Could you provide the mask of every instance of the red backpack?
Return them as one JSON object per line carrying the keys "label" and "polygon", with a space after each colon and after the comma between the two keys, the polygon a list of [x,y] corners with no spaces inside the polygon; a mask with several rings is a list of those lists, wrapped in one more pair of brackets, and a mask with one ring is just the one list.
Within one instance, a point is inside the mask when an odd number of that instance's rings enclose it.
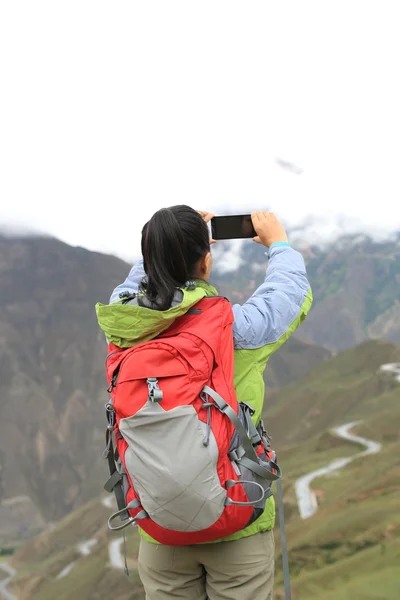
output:
{"label": "red backpack", "polygon": [[[203,299],[184,315],[176,319],[169,329],[154,339],[124,350],[110,344],[106,365],[110,399],[106,406],[108,418],[107,445],[104,456],[108,458],[111,476],[105,486],[107,492],[115,491],[119,510],[109,518],[109,529],[117,530],[136,523],[157,542],[169,545],[188,545],[213,541],[230,535],[248,526],[262,514],[266,500],[271,495],[270,484],[281,475],[262,423],[256,428],[250,418],[254,411],[248,404],[238,403],[235,392],[232,325],[233,317],[231,305],[225,298],[211,297]],[[119,516],[123,524],[114,525],[114,519]]]}

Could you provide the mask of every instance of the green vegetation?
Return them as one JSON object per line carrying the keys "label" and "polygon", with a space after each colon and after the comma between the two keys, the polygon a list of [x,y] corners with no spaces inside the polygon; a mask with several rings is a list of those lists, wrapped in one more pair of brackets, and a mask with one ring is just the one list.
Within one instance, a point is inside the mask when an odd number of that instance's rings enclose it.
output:
{"label": "green vegetation", "polygon": [[307,266],[307,272],[312,285],[315,302],[323,301],[325,299],[335,294],[341,290],[346,277],[348,268],[346,262],[342,260],[342,258],[336,257],[334,261],[329,261],[329,269],[324,269],[321,274],[321,262],[319,259],[315,259],[309,262]]}
{"label": "green vegetation", "polygon": [[380,315],[393,305],[393,300],[399,298],[400,266],[400,253],[394,255],[392,254],[375,259],[372,266],[373,270],[373,284],[367,291],[365,302],[365,325],[372,323]]}

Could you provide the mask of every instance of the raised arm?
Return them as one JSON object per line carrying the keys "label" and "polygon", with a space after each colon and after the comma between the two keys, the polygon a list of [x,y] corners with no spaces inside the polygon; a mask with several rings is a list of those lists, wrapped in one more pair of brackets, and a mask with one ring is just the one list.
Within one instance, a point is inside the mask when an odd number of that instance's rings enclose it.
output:
{"label": "raised arm", "polygon": [[141,258],[138,262],[134,264],[128,276],[124,282],[116,287],[113,292],[110,299],[110,303],[119,299],[120,293],[124,292],[137,293],[141,282],[145,275],[143,264],[143,259]]}
{"label": "raised arm", "polygon": [[291,248],[287,242],[278,242],[271,244],[269,250],[269,261],[264,282],[254,293],[244,305],[234,305],[233,310],[235,319],[233,329],[235,348],[240,349],[255,349],[265,346],[269,347],[268,357],[280,347],[290,336],[305,318],[312,304],[312,293],[307,277],[304,261],[300,253]]}
{"label": "raised arm", "polygon": [[253,240],[268,248],[269,262],[264,282],[255,292],[243,306],[237,305],[233,307],[235,321],[233,329],[235,348],[240,349],[254,349],[266,347],[266,352],[262,353],[265,360],[283,344],[305,318],[312,304],[312,294],[307,277],[304,261],[301,255],[290,247],[285,230],[274,214],[266,211],[254,211],[251,216],[257,236]]}

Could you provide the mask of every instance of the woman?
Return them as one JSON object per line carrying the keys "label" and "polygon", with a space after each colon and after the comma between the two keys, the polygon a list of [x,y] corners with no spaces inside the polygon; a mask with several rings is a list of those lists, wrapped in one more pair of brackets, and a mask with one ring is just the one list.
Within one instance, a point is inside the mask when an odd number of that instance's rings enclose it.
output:
{"label": "woman", "polygon": [[[231,600],[263,600],[272,598],[274,566],[274,547],[273,532],[275,512],[273,496],[267,500],[265,511],[252,525],[216,543],[176,547],[158,544],[142,531],[138,567],[148,600],[190,599]],[[266,211],[254,211],[251,216],[257,236],[254,241],[266,247],[269,260],[264,282],[243,305],[233,305],[234,324],[233,329],[235,356],[235,390],[239,401],[249,403],[255,410],[252,418],[256,426],[260,420],[264,397],[263,373],[268,359],[290,336],[305,318],[312,304],[312,296],[302,256],[290,247],[284,228],[273,214]],[[210,213],[198,212],[187,206],[181,205],[157,211],[142,230],[142,259],[132,269],[126,281],[115,289],[110,302],[142,292],[140,303],[146,309],[163,312],[181,301],[179,289],[191,279],[210,296],[217,295],[215,288],[208,283],[212,266],[207,222],[214,216]],[[152,319],[143,319],[140,334],[148,339],[158,334],[148,329],[154,327],[155,311]]]}

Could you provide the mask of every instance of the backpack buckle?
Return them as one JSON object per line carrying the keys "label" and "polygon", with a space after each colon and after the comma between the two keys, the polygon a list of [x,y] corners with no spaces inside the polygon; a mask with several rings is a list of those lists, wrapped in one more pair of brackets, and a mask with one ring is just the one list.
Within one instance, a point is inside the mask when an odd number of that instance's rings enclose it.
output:
{"label": "backpack buckle", "polygon": [[109,387],[108,386],[107,391],[110,395],[116,386],[116,384],[118,376],[119,368],[117,368],[112,377],[111,380]]}
{"label": "backpack buckle", "polygon": [[124,304],[131,302],[130,301],[135,299],[137,294],[127,290],[128,291],[124,291],[119,294],[119,297],[123,305]]}
{"label": "backpack buckle", "polygon": [[163,398],[163,392],[159,388],[158,382],[157,378],[148,378],[147,381],[149,393],[148,397],[148,401],[153,402],[161,402]]}
{"label": "backpack buckle", "polygon": [[245,402],[240,402],[240,403],[245,409],[249,411],[250,416],[253,416],[255,414],[255,410],[252,406]]}

